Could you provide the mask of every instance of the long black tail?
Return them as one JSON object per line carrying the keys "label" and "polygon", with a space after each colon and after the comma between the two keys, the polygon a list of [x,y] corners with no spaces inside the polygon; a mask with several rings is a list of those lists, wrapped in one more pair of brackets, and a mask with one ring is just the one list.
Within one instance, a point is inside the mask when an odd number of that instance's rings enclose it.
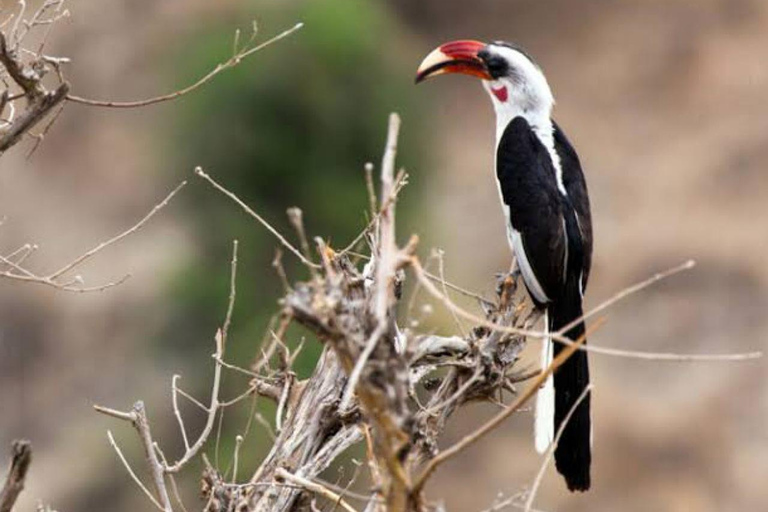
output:
{"label": "long black tail", "polygon": [[[587,491],[590,486],[591,442],[590,398],[588,394],[575,410],[562,434],[555,452],[556,467],[565,479],[570,491]],[[589,383],[589,373],[587,352],[579,349],[554,373],[555,403],[554,426],[556,432],[578,398]],[[582,316],[581,296],[576,292],[566,293],[563,298],[550,304],[548,310],[550,332],[555,332]],[[585,324],[581,322],[564,334],[574,342],[585,334]],[[564,349],[564,345],[554,341],[554,356]]]}

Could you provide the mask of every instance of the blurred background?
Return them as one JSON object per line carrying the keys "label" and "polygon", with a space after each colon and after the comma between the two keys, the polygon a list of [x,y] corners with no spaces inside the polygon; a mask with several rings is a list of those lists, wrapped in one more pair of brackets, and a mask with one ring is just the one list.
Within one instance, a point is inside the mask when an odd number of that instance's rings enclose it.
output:
{"label": "blurred background", "polygon": [[[108,110],[69,104],[37,153],[28,161],[21,147],[0,159],[0,250],[5,253],[28,241],[41,246],[28,265],[43,272],[57,267],[136,222],[181,180],[191,180],[181,196],[139,233],[101,254],[81,271],[89,285],[133,275],[124,285],[98,294],[77,295],[0,280],[0,461],[13,438],[30,438],[35,449],[32,471],[18,510],[29,510],[39,499],[61,510],[135,510],[148,506],[107,444],[106,430],[111,428],[130,456],[141,459],[133,430],[91,411],[93,402],[126,409],[139,397],[146,400],[157,438],[172,450],[181,448],[170,410],[170,376],[179,372],[186,388],[203,397],[209,388],[212,335],[225,314],[232,238],[240,239],[239,296],[227,359],[248,365],[282,289],[270,266],[276,245],[266,232],[190,172],[199,164],[286,232],[285,208],[301,205],[309,232],[342,246],[365,224],[364,162],[380,160],[388,111],[400,111],[404,124],[399,162],[411,173],[400,207],[400,236],[422,234],[421,255],[438,246],[445,251],[447,276],[464,287],[491,293],[496,272],[507,270],[510,257],[492,175],[493,114],[484,92],[475,81],[454,77],[413,88],[413,74],[421,58],[439,43],[454,38],[503,39],[522,43],[540,62],[558,99],[555,116],[580,153],[590,188],[596,236],[594,267],[587,299],[593,306],[627,285],[692,257],[697,269],[660,284],[612,308],[606,326],[590,338],[595,344],[636,350],[715,353],[765,349],[768,332],[768,173],[768,2],[763,0],[515,1],[395,0],[219,0],[70,0],[71,17],[55,30],[49,52],[72,58],[67,75],[76,94],[99,99],[126,100],[150,97],[188,84],[231,54],[234,29],[247,33],[256,18],[262,40],[303,20],[305,29],[254,56],[182,100],[138,110]],[[571,496],[553,469],[548,471],[536,505],[545,511],[686,511],[763,510],[768,502],[768,391],[766,362],[695,364],[647,362],[594,355],[591,362],[595,385],[593,491]],[[479,445],[440,470],[428,493],[455,511],[480,510],[530,484],[540,464],[532,444],[531,414],[517,416]],[[451,443],[493,410],[478,405],[455,420],[443,443]],[[256,465],[269,440],[259,429],[243,448],[244,472]],[[197,508],[198,467],[181,483],[188,505]],[[227,415],[224,428],[240,429],[248,410]],[[299,366],[308,373],[319,348],[310,345]],[[450,330],[450,319],[435,306],[433,324]],[[219,451],[228,461],[233,443],[226,430]],[[245,383],[227,375],[227,392],[243,389]],[[303,277],[287,256],[286,269],[296,279]],[[16,2],[1,1],[3,19]]]}

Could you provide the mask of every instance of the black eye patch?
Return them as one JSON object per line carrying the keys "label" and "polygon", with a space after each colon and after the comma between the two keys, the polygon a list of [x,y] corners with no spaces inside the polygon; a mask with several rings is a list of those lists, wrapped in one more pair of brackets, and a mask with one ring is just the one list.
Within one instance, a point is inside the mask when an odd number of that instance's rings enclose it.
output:
{"label": "black eye patch", "polygon": [[483,60],[487,70],[491,77],[495,79],[508,75],[509,71],[509,66],[507,61],[503,57],[493,54],[487,50],[483,50],[478,55],[479,58]]}

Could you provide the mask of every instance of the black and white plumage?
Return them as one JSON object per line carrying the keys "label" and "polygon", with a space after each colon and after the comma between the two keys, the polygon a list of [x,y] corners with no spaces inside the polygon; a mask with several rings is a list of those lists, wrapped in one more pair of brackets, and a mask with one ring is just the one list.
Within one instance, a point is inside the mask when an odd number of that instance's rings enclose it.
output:
{"label": "black and white plumage", "polygon": [[[585,179],[578,156],[563,132],[551,118],[554,99],[546,78],[532,58],[516,46],[502,42],[486,44],[474,41],[456,41],[441,46],[426,57],[419,70],[417,81],[442,73],[464,73],[481,78],[493,104],[496,116],[495,176],[506,221],[508,241],[517,259],[525,284],[534,302],[546,312],[546,327],[550,333],[558,331],[582,316],[582,298],[589,277],[592,251],[592,232],[590,208]],[[536,447],[539,452],[545,451],[554,439],[554,433],[590,381],[586,351],[576,351],[544,385],[537,395],[535,434]],[[575,410],[561,437],[555,452],[556,467],[564,477],[570,490],[587,490],[590,486],[592,432],[590,414],[590,398],[589,394]],[[542,365],[546,367],[564,346],[546,339],[542,345]],[[585,323],[579,322],[565,334],[573,341],[585,335]]]}

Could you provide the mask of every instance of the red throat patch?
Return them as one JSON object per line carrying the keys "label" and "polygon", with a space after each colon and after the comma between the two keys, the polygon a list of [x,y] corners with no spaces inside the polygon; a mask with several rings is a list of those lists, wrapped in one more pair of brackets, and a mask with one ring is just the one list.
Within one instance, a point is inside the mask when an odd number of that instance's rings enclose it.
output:
{"label": "red throat patch", "polygon": [[500,102],[506,102],[508,98],[508,91],[506,86],[501,86],[503,87],[497,88],[499,89],[491,87],[491,90],[493,94],[497,97]]}

